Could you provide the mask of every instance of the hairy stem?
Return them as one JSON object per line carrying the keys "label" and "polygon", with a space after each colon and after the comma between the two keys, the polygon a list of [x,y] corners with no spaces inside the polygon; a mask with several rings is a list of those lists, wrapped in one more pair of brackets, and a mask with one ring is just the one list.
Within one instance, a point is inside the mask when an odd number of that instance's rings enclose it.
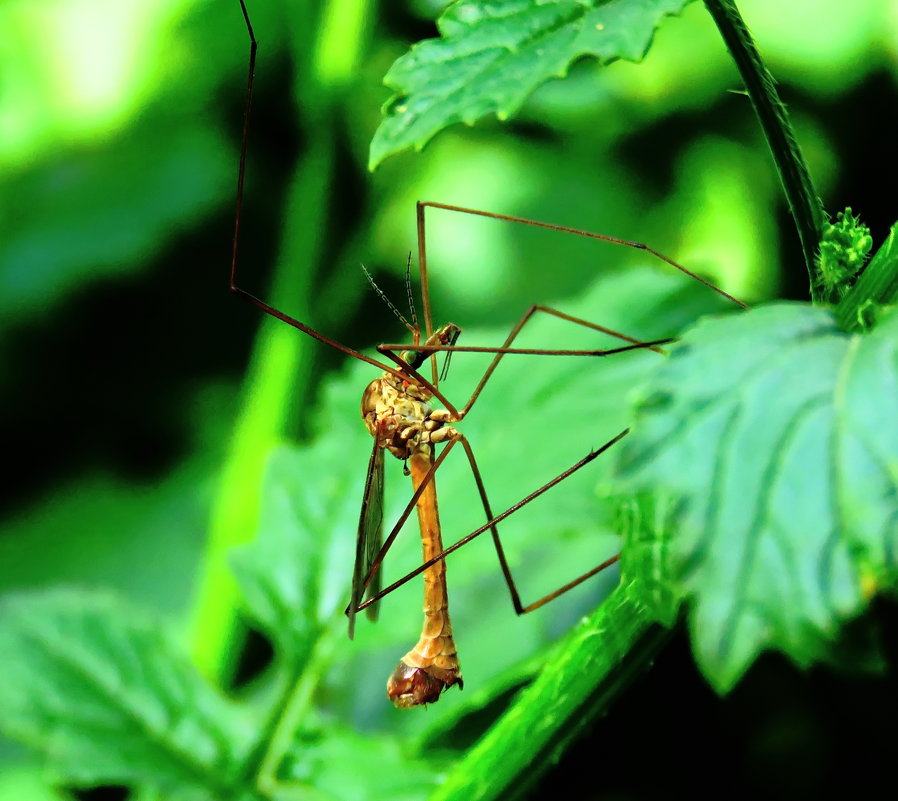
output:
{"label": "hairy stem", "polygon": [[825,215],[801,151],[797,143],[786,108],[778,96],[774,79],[766,68],[733,0],[704,0],[707,9],[716,23],[742,77],[749,97],[755,109],[775,162],[799,237],[812,293],[814,293],[815,260]]}
{"label": "hairy stem", "polygon": [[638,584],[633,581],[622,583],[589,618],[568,635],[533,682],[503,716],[456,766],[445,782],[432,797],[431,801],[505,798],[511,789],[518,793],[523,789],[517,784],[525,776],[529,782],[537,777],[535,767],[552,763],[551,756],[560,753],[579,732],[582,725],[607,706],[639,675],[644,672],[669,636],[668,630],[653,624],[642,601]]}

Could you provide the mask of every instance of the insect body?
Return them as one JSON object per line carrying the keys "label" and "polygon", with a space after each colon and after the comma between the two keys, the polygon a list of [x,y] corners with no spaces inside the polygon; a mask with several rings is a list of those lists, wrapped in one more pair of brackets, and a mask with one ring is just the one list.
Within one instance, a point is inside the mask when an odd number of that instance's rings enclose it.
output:
{"label": "insect body", "polygon": [[[437,502],[435,479],[427,476],[433,466],[433,449],[435,444],[460,440],[463,435],[447,423],[454,418],[449,411],[431,409],[432,392],[410,380],[403,380],[386,371],[381,377],[371,382],[364,392],[361,405],[362,418],[374,439],[373,469],[382,471],[382,453],[386,450],[407,463],[414,490],[423,489],[416,503],[425,561],[442,554],[443,548]],[[441,559],[424,571],[424,623],[419,641],[401,660],[387,682],[387,696],[400,708],[435,702],[443,691],[457,683],[461,689],[463,683],[448,608],[445,561]],[[456,325],[448,324],[436,332],[425,344],[444,344],[456,341],[459,331]],[[365,510],[376,508],[374,502],[365,498],[360,533],[372,530],[365,523]],[[422,354],[404,352],[400,358],[415,365],[423,361]],[[368,482],[365,487],[382,492],[383,482]],[[354,587],[353,594],[361,597],[364,587]],[[362,553],[371,551],[366,545],[359,545]]]}
{"label": "insect body", "polygon": [[[529,219],[440,203],[422,202],[417,203],[418,252],[424,324],[424,340],[416,322],[406,324],[413,336],[412,344],[378,346],[379,360],[344,345],[244,290],[237,282],[237,262],[249,124],[257,44],[244,0],[240,2],[250,42],[249,75],[237,185],[237,201],[230,280],[231,291],[252,305],[322,343],[384,371],[365,389],[361,407],[362,417],[374,440],[367,473],[358,533],[350,602],[346,610],[351,638],[356,614],[364,609],[373,617],[380,599],[421,572],[425,575],[424,624],[418,643],[402,659],[388,681],[388,695],[398,707],[412,707],[434,702],[447,687],[463,684],[449,617],[444,557],[489,530],[515,612],[520,615],[535,610],[583,582],[617,560],[616,554],[546,596],[526,605],[522,602],[496,529],[499,522],[600,456],[628,433],[627,428],[500,514],[493,515],[470,442],[455,427],[470,411],[501,360],[509,355],[601,357],[641,348],[663,353],[659,346],[673,340],[666,338],[646,342],[544,305],[530,305],[499,347],[457,347],[459,328],[451,323],[433,331],[431,319],[425,232],[425,209],[474,216],[529,226],[644,251],[741,306],[745,305],[646,244]],[[460,443],[470,465],[487,523],[446,548],[442,544],[434,476],[444,459]],[[625,343],[612,348],[588,350],[516,348],[512,345],[523,328],[540,312]],[[467,401],[456,408],[440,390],[434,355],[443,351],[492,353],[491,361]],[[413,509],[417,510],[425,559],[421,565],[385,589],[380,588],[381,562]],[[405,462],[413,484],[412,498],[386,538],[382,538],[384,469],[384,451]],[[434,367],[431,380],[418,370],[429,360]],[[434,447],[444,445],[437,457]],[[444,408],[433,409],[434,400]]]}

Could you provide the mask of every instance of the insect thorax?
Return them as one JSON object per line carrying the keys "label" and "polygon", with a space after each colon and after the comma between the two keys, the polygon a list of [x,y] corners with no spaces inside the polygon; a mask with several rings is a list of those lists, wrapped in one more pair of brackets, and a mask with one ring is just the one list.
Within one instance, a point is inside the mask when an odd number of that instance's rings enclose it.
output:
{"label": "insect thorax", "polygon": [[443,422],[430,419],[432,409],[428,402],[432,396],[427,390],[413,384],[406,384],[388,372],[371,382],[364,391],[361,404],[361,414],[367,428],[380,447],[387,449],[395,456],[402,460],[409,458],[411,451],[431,441],[431,435],[444,426]]}

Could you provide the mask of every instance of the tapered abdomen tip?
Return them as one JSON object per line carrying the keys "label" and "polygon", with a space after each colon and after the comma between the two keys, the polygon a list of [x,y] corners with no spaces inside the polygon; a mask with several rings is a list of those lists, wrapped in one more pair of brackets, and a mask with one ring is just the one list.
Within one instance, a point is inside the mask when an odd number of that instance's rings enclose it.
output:
{"label": "tapered abdomen tip", "polygon": [[462,689],[463,682],[458,670],[439,668],[435,666],[423,667],[413,667],[401,661],[389,678],[387,684],[387,695],[397,708],[410,708],[436,702],[443,691],[456,684]]}

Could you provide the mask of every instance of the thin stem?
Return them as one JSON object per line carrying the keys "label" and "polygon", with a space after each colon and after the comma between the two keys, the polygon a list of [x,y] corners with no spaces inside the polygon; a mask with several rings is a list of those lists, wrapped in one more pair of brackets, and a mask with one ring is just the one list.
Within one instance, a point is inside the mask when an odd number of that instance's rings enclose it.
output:
{"label": "thin stem", "polygon": [[635,581],[620,585],[585,622],[574,629],[547,661],[535,680],[467,755],[459,762],[431,799],[435,801],[506,798],[512,789],[517,795],[523,788],[515,784],[525,775],[530,782],[535,778],[534,769],[552,762],[551,756],[560,752],[579,732],[578,721],[591,721],[595,713],[606,708],[647,668],[670,636],[669,631],[652,623],[646,608],[639,600],[642,592]]}
{"label": "thin stem", "polygon": [[745,24],[733,0],[705,0],[705,5],[717,25],[742,77],[774,159],[800,240],[812,294],[814,291],[815,261],[825,215],[802,153],[797,143],[787,110],[777,94],[774,80],[764,64]]}
{"label": "thin stem", "polygon": [[336,644],[340,638],[337,633],[342,627],[336,618],[322,630],[308,659],[301,667],[290,672],[297,678],[285,682],[285,692],[278,698],[268,725],[259,741],[260,747],[246,769],[249,775],[253,775],[260,790],[266,793],[272,793],[277,785],[277,770],[294,740],[298,727],[311,705],[312,695],[331,663]]}
{"label": "thin stem", "polygon": [[[257,531],[264,471],[272,449],[283,440],[306,396],[311,363],[317,351],[310,337],[302,336],[276,319],[267,319],[261,326],[253,351],[228,452],[211,511],[207,541],[191,617],[192,652],[202,672],[227,685],[232,673],[234,656],[240,651],[234,640],[240,634],[240,593],[228,559],[233,547],[251,539]],[[297,221],[283,237],[272,289],[264,295],[277,307],[288,307],[303,320],[315,321],[308,302],[322,265],[323,239],[335,184],[335,131],[340,127],[339,93],[334,91],[334,82],[364,50],[363,24],[343,27],[359,33],[356,37],[344,37],[337,49],[324,47],[324,40],[335,41],[328,31],[339,22],[332,17],[335,11],[365,18],[370,2],[308,4],[308,14],[294,7],[301,25],[291,25],[298,82],[303,94],[296,104],[300,127],[307,132],[306,147],[291,184],[285,219]],[[253,10],[235,2],[234,24],[246,24],[251,83],[255,37],[248,16]],[[254,254],[243,248],[242,257],[250,265]],[[242,162],[237,176],[242,189],[245,168]],[[325,70],[328,59],[334,60],[334,71]],[[253,208],[242,207],[243,215],[253,216]],[[238,23],[240,9],[245,13],[243,22]],[[265,35],[258,32],[264,48]]]}

